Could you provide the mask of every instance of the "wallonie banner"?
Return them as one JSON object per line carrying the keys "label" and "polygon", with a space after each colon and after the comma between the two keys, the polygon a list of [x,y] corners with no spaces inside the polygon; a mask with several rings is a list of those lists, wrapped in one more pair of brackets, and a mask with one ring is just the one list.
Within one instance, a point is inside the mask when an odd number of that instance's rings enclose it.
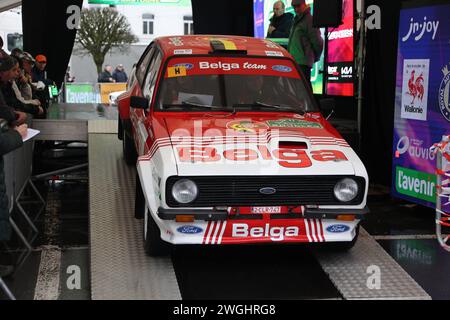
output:
{"label": "wallonie banner", "polygon": [[397,70],[393,155],[393,178],[392,192],[394,196],[434,208],[436,201],[436,160],[429,150],[433,143],[440,142],[443,135],[450,135],[450,112],[449,99],[450,77],[450,5],[437,5],[435,6],[406,9],[402,9],[400,17]]}

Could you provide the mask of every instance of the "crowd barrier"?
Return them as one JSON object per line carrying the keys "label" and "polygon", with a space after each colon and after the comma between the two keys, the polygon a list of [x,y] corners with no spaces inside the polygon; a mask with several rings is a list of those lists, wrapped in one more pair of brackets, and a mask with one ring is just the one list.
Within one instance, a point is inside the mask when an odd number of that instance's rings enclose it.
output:
{"label": "crowd barrier", "polygon": [[65,103],[98,103],[109,104],[109,94],[113,92],[124,91],[126,90],[127,84],[125,83],[65,83]]}
{"label": "crowd barrier", "polygon": [[[32,172],[33,156],[35,140],[29,140],[24,143],[22,147],[4,156],[4,167],[6,191],[9,201],[10,222],[14,231],[25,246],[25,248],[19,256],[16,263],[16,271],[20,268],[31,253],[33,249],[32,245],[38,234],[38,230],[34,223],[45,208],[45,201],[32,181]],[[28,203],[39,203],[39,207],[33,207],[33,212],[27,212],[23,205],[26,202],[21,200],[26,194]],[[21,229],[15,221],[18,216],[22,217],[27,228],[26,232]],[[29,217],[33,213],[33,218]]]}

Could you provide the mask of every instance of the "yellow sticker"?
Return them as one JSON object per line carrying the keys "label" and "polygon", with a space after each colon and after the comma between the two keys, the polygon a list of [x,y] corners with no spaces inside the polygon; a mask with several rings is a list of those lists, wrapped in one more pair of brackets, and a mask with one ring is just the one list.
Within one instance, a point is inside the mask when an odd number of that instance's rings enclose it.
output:
{"label": "yellow sticker", "polygon": [[187,74],[187,70],[185,66],[177,66],[175,67],[169,67],[168,70],[168,78],[179,77],[186,76]]}

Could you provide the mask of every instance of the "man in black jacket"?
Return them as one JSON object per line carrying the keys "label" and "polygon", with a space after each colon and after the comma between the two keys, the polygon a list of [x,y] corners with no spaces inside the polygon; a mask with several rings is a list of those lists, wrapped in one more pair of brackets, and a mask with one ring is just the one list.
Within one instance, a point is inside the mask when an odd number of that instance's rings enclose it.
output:
{"label": "man in black jacket", "polygon": [[113,77],[112,72],[112,68],[109,64],[104,67],[104,71],[101,73],[100,74],[98,80],[99,83],[112,83],[116,82]]}
{"label": "man in black jacket", "polygon": [[282,1],[278,1],[273,5],[274,16],[270,19],[270,23],[268,31],[267,38],[289,38],[290,30],[291,29],[294,16],[290,13],[285,13],[285,5]]}

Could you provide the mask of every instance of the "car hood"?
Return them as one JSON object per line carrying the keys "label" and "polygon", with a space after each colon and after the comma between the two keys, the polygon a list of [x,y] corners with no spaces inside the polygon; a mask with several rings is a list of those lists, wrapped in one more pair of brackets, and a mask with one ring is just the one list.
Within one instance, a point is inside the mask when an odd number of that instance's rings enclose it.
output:
{"label": "car hood", "polygon": [[193,116],[187,117],[182,115],[167,117],[164,120],[171,142],[179,176],[261,175],[355,175],[355,164],[362,165],[358,157],[336,130],[323,119],[321,115],[312,113],[304,116],[291,114],[261,114],[224,116],[212,115]]}

